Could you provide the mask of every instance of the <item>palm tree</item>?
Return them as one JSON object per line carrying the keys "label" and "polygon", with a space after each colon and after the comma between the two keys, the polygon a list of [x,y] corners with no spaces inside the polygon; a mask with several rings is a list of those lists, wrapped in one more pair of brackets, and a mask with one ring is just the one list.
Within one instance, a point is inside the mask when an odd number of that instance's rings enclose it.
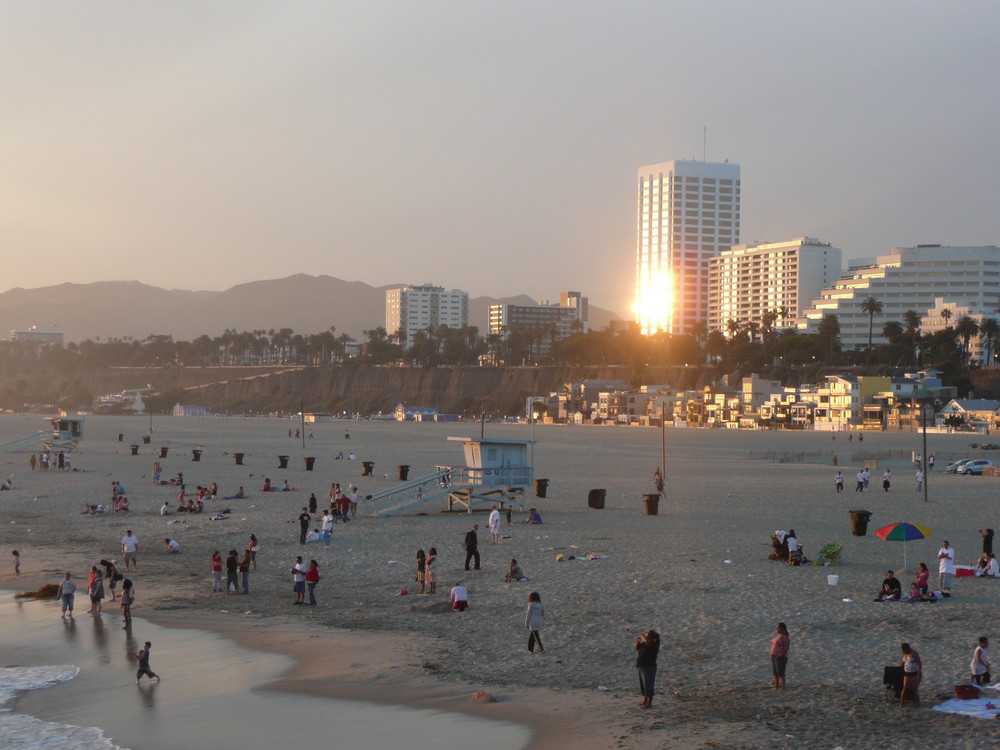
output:
{"label": "palm tree", "polygon": [[791,313],[791,309],[787,306],[780,306],[777,311],[777,316],[783,327],[785,326],[785,322]]}
{"label": "palm tree", "polygon": [[873,296],[868,296],[862,303],[861,308],[862,312],[869,315],[870,321],[869,326],[868,349],[872,350],[873,324],[873,319],[876,314],[882,314],[883,310],[883,303]]}
{"label": "palm tree", "polygon": [[731,319],[727,321],[725,326],[731,340],[733,338],[739,333],[741,329],[741,325],[736,319]]}
{"label": "palm tree", "polygon": [[970,355],[970,342],[971,338],[979,333],[980,328],[977,322],[967,315],[962,315],[958,320],[955,327],[956,334],[962,338],[963,342],[963,352],[967,362]]}
{"label": "palm tree", "polygon": [[945,327],[948,328],[950,327],[949,322],[953,315],[952,310],[948,308],[944,308],[941,312],[941,317],[945,322]]}
{"label": "palm tree", "polygon": [[979,326],[981,336],[983,337],[986,349],[986,356],[983,361],[984,366],[992,366],[994,353],[998,337],[1000,337],[1000,324],[996,319],[990,318],[985,318]]}
{"label": "palm tree", "polygon": [[887,321],[883,326],[882,331],[882,335],[890,342],[900,337],[904,334],[904,329],[902,324],[897,321]]}
{"label": "palm tree", "polygon": [[833,314],[826,314],[818,325],[817,334],[821,341],[827,342],[829,355],[829,359],[832,360],[834,347],[840,335],[840,326],[838,317]]}

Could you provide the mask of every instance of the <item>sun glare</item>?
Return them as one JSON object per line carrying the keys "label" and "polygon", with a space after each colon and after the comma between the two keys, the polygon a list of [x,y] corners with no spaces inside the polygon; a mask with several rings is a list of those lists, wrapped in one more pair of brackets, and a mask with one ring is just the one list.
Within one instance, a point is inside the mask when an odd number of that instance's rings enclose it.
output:
{"label": "sun glare", "polygon": [[633,306],[633,310],[644,334],[650,335],[659,331],[669,331],[670,327],[673,298],[673,283],[672,276],[669,271],[658,271],[649,279],[641,289]]}

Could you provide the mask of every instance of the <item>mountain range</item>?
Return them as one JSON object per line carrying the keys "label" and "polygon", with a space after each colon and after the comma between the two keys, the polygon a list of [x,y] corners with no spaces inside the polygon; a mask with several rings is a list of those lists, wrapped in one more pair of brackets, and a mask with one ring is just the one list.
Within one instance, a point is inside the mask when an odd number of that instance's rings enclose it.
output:
{"label": "mountain range", "polygon": [[[65,335],[66,342],[129,337],[141,340],[153,334],[171,335],[177,340],[189,340],[203,334],[216,337],[228,329],[243,330],[292,328],[296,333],[315,334],[335,326],[337,335],[344,333],[361,340],[363,331],[385,325],[385,291],[403,284],[374,287],[362,282],[350,282],[326,275],[295,274],[290,277],[244,283],[222,291],[169,290],[135,281],[111,281],[82,284],[67,283],[32,289],[15,288],[0,294],[0,332],[24,330],[32,326],[57,326]],[[478,297],[469,299],[469,323],[485,334],[487,330],[489,305],[499,303],[530,305],[536,302],[525,295],[504,298]],[[610,310],[589,306],[590,328],[600,330],[621,317]]]}

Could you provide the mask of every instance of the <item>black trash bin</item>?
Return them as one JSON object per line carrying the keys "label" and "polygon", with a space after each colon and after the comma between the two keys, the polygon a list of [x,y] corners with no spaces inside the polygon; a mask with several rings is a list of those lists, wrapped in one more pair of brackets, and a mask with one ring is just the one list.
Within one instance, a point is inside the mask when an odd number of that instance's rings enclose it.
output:
{"label": "black trash bin", "polygon": [[145,444],[149,444],[151,441],[151,436],[147,435],[143,436],[142,437],[142,443]]}
{"label": "black trash bin", "polygon": [[139,445],[135,444],[131,444],[133,445],[130,445],[131,455],[138,455]]}
{"label": "black trash bin", "polygon": [[851,510],[850,513],[852,525],[852,535],[857,536],[866,536],[868,523],[873,513],[866,510]]}
{"label": "black trash bin", "polygon": [[593,509],[604,509],[605,507],[606,489],[590,489],[588,496],[588,506]]}
{"label": "black trash bin", "polygon": [[304,463],[306,471],[313,471],[314,469],[315,457],[304,457]]}
{"label": "black trash bin", "polygon": [[200,460],[202,453],[202,449],[192,449],[192,461],[196,462],[200,462]]}
{"label": "black trash bin", "polygon": [[547,488],[550,480],[546,478],[535,479],[535,495],[539,498],[546,498],[547,494]]}
{"label": "black trash bin", "polygon": [[122,433],[118,433],[118,442],[123,442],[124,434]]}
{"label": "black trash bin", "polygon": [[397,465],[397,471],[398,479],[401,481],[407,481],[410,468],[410,465]]}
{"label": "black trash bin", "polygon": [[243,465],[243,459],[245,454],[241,452],[237,453],[233,453],[234,460],[236,465]]}
{"label": "black trash bin", "polygon": [[279,463],[278,468],[282,469],[286,469],[288,465],[289,456],[285,455],[280,455],[277,457]]}
{"label": "black trash bin", "polygon": [[373,476],[374,462],[370,461],[362,461],[362,476]]}
{"label": "black trash bin", "polygon": [[165,458],[167,457],[169,448],[166,446],[163,446],[159,447],[159,457],[161,458]]}
{"label": "black trash bin", "polygon": [[645,507],[645,515],[652,516],[658,515],[658,504],[661,497],[659,493],[651,493],[643,495]]}

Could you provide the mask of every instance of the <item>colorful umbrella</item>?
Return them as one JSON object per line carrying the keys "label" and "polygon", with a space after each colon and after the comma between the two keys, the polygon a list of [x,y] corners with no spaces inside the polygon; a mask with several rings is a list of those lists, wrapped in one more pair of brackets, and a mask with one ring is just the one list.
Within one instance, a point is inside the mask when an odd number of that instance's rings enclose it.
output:
{"label": "colorful umbrella", "polygon": [[904,542],[904,569],[906,566],[906,551],[905,542],[911,540],[922,539],[930,536],[934,533],[929,529],[921,525],[904,522],[899,522],[890,524],[875,531],[875,535],[887,541],[900,541]]}

